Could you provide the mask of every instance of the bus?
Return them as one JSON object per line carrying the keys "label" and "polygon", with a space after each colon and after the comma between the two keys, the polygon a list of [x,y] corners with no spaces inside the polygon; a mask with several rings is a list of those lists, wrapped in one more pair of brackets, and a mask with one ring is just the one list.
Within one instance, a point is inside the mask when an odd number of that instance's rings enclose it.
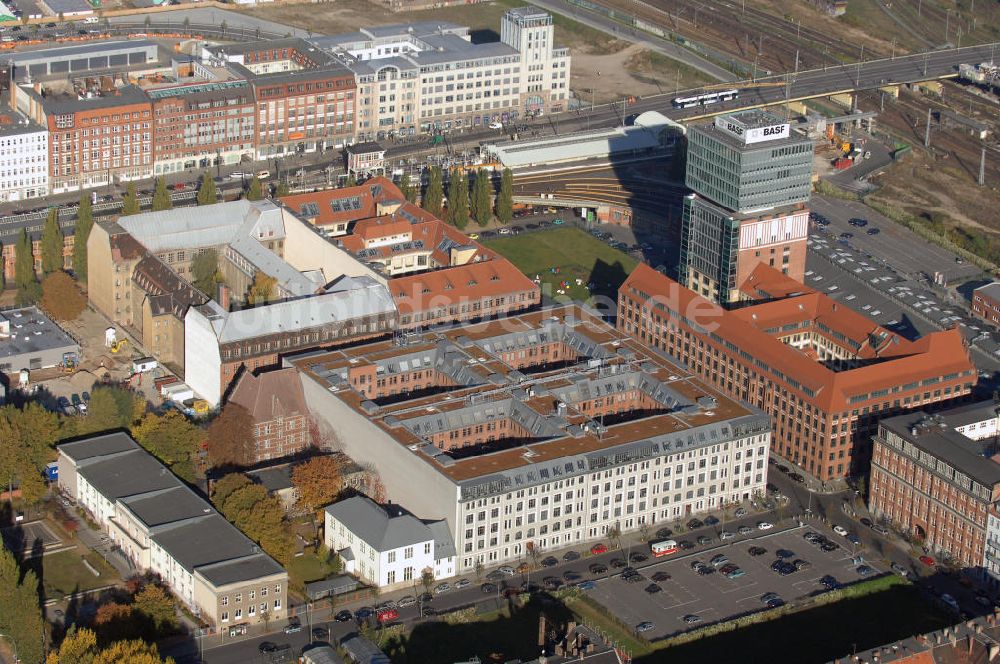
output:
{"label": "bus", "polygon": [[663,557],[675,553],[681,549],[675,540],[666,540],[664,541],[658,542],[651,544],[651,552],[654,557]]}
{"label": "bus", "polygon": [[738,98],[739,94],[738,88],[716,92],[707,93],[690,97],[679,97],[674,99],[672,103],[675,109],[687,108],[712,104],[724,101],[729,101]]}

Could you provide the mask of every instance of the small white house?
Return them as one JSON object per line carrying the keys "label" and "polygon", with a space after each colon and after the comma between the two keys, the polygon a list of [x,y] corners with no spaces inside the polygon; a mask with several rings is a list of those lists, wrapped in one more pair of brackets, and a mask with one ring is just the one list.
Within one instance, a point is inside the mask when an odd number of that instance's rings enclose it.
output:
{"label": "small white house", "polygon": [[344,562],[346,571],[380,587],[404,587],[419,583],[424,570],[430,570],[437,580],[455,575],[455,549],[453,539],[446,521],[422,521],[397,505],[380,506],[366,497],[358,496],[327,506],[325,517],[325,543],[328,548],[339,553]]}
{"label": "small white house", "polygon": [[155,370],[158,366],[158,363],[156,359],[151,357],[143,357],[133,361],[133,373],[144,373]]}

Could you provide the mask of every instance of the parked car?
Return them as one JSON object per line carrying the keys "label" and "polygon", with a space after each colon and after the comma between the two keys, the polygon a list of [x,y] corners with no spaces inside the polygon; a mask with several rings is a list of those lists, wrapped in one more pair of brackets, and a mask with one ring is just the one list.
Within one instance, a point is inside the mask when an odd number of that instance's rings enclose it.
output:
{"label": "parked car", "polygon": [[502,566],[497,569],[497,571],[506,576],[512,576],[515,574],[515,570],[509,566]]}
{"label": "parked car", "polygon": [[580,559],[580,554],[575,551],[569,551],[563,555],[563,561],[574,561]]}
{"label": "parked car", "polygon": [[461,589],[467,587],[472,584],[468,578],[464,578],[455,583],[455,589]]}
{"label": "parked car", "polygon": [[757,528],[762,531],[769,530],[773,528],[773,524],[766,521],[762,521],[757,524]]}
{"label": "parked car", "polygon": [[747,526],[740,526],[738,529],[738,533],[741,535],[745,536],[750,534],[753,532],[751,528]]}
{"label": "parked car", "polygon": [[701,617],[696,614],[687,614],[683,619],[686,624],[695,624],[701,622]]}
{"label": "parked car", "polygon": [[719,538],[722,542],[730,539],[735,539],[736,535],[730,531],[724,530],[719,533]]}
{"label": "parked car", "polygon": [[640,633],[647,632],[653,630],[655,627],[653,623],[648,621],[640,623],[636,626],[636,631]]}
{"label": "parked car", "polygon": [[600,543],[592,546],[590,550],[591,554],[596,555],[602,554],[608,551],[607,545]]}
{"label": "parked car", "polygon": [[919,557],[919,561],[925,565],[929,567],[935,567],[936,563],[935,559],[930,556],[924,555]]}
{"label": "parked car", "polygon": [[828,589],[832,590],[840,588],[840,583],[831,575],[825,575],[818,581]]}
{"label": "parked car", "polygon": [[291,634],[300,632],[304,629],[301,623],[297,618],[291,618],[288,623],[283,630],[285,634]]}
{"label": "parked car", "polygon": [[651,583],[644,588],[644,591],[648,594],[655,594],[661,592],[662,588],[655,583]]}
{"label": "parked car", "polygon": [[436,586],[434,589],[435,594],[442,594],[451,590],[450,583],[445,582]]}
{"label": "parked car", "polygon": [[401,598],[397,601],[397,606],[401,608],[405,608],[416,604],[416,597],[408,595]]}
{"label": "parked car", "polygon": [[748,548],[748,554],[754,557],[758,557],[767,553],[767,549],[759,546],[752,546]]}
{"label": "parked car", "polygon": [[705,523],[700,520],[695,518],[687,521],[687,527],[690,529],[695,529],[699,528],[704,527]]}
{"label": "parked car", "polygon": [[700,545],[707,545],[711,543],[712,539],[706,536],[702,535],[697,538],[697,543]]}
{"label": "parked car", "polygon": [[608,569],[607,566],[599,563],[596,563],[589,566],[590,573],[596,575],[603,574],[607,573]]}
{"label": "parked car", "polygon": [[904,577],[908,576],[909,573],[907,569],[901,565],[897,563],[893,562],[890,566],[891,570],[900,576]]}
{"label": "parked car", "polygon": [[711,515],[704,518],[704,524],[710,526],[715,525],[719,523],[719,519]]}
{"label": "parked car", "polygon": [[856,572],[863,578],[865,578],[874,574],[875,574],[875,570],[868,565],[862,564],[864,565],[860,565],[856,568]]}
{"label": "parked car", "polygon": [[489,582],[481,584],[481,591],[485,594],[491,594],[497,592],[498,588],[496,584]]}
{"label": "parked car", "polygon": [[555,557],[549,556],[540,561],[543,567],[551,567],[557,565],[559,561]]}
{"label": "parked car", "polygon": [[843,537],[847,536],[848,532],[845,528],[839,525],[834,525],[832,529],[834,533],[835,533]]}
{"label": "parked car", "polygon": [[333,618],[338,622],[348,622],[354,618],[354,616],[351,611],[347,610],[340,610]]}
{"label": "parked car", "polygon": [[652,575],[651,580],[658,583],[669,580],[672,578],[670,574],[664,571],[658,571]]}

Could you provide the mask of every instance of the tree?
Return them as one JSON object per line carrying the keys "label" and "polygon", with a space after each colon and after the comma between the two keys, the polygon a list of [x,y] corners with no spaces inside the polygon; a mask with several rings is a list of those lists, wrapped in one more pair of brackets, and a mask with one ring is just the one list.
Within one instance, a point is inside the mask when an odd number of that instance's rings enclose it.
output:
{"label": "tree", "polygon": [[292,545],[292,537],[284,518],[284,512],[280,500],[269,495],[263,486],[249,482],[228,493],[223,501],[218,500],[218,486],[215,501],[216,505],[227,519],[257,543],[271,556],[284,563],[291,559]]}
{"label": "tree", "polygon": [[434,573],[430,568],[422,570],[420,579],[421,583],[425,589],[425,592],[429,592],[435,580]]}
{"label": "tree", "polygon": [[215,468],[229,466],[241,467],[249,465],[255,461],[253,450],[253,423],[249,412],[241,405],[230,401],[223,408],[220,414],[210,425],[207,432],[208,446],[208,459],[211,466]]}
{"label": "tree", "polygon": [[254,276],[254,280],[249,289],[247,296],[247,304],[251,306],[255,306],[267,303],[274,297],[277,280],[273,277],[261,271],[257,271]]}
{"label": "tree", "polygon": [[357,186],[357,181],[356,177],[353,173],[349,173],[346,178],[344,186],[346,188],[353,187]]}
{"label": "tree", "polygon": [[218,195],[215,182],[210,173],[207,170],[203,175],[201,184],[199,188],[196,200],[198,205],[206,205],[218,203]]}
{"label": "tree", "polygon": [[32,304],[41,297],[41,289],[36,276],[32,241],[27,234],[26,229],[22,229],[15,248],[15,282],[17,289],[17,302],[22,305]]}
{"label": "tree", "polygon": [[91,200],[90,196],[82,193],[77,213],[77,220],[74,232],[73,263],[73,271],[78,281],[82,283],[87,283],[87,244],[93,225],[93,218]]}
{"label": "tree", "polygon": [[480,582],[483,576],[485,569],[485,567],[481,560],[477,558],[474,567],[474,573],[478,582]]}
{"label": "tree", "polygon": [[275,195],[278,197],[288,196],[290,192],[287,180],[283,180],[279,181],[276,187]]}
{"label": "tree", "polygon": [[427,188],[422,199],[422,208],[439,219],[443,216],[443,174],[440,166],[435,165],[430,168],[429,178]]}
{"label": "tree", "polygon": [[244,195],[245,200],[255,201],[263,199],[262,186],[259,178],[255,176],[251,181]]}
{"label": "tree", "polygon": [[410,179],[409,173],[404,173],[401,177],[399,187],[404,196],[405,200],[409,202],[415,202],[417,192]]}
{"label": "tree", "polygon": [[192,282],[194,286],[204,293],[211,296],[215,296],[216,285],[221,281],[221,277],[218,266],[218,255],[215,249],[207,249],[197,254],[192,262],[191,270],[193,278]]}
{"label": "tree", "polygon": [[89,405],[87,418],[74,418],[77,435],[83,435],[116,429],[127,429],[135,422],[140,419],[146,403],[132,392],[120,388],[102,386],[94,388]]}
{"label": "tree", "polygon": [[106,643],[122,640],[139,638],[140,632],[133,613],[133,609],[131,605],[112,601],[99,606],[93,619],[93,624],[100,637],[101,642]]}
{"label": "tree", "polygon": [[[118,664],[125,662],[132,664],[175,664],[171,657],[162,660],[155,645],[148,644],[136,639],[116,641],[103,648],[98,647],[96,634],[88,628],[77,629],[74,625],[67,633],[58,650],[50,651],[44,664]],[[28,660],[22,656],[23,661],[41,661],[41,652],[37,660]]]}
{"label": "tree", "polygon": [[468,184],[464,173],[455,168],[451,174],[448,193],[447,222],[461,230],[467,226],[469,218],[469,195]]}
{"label": "tree", "polygon": [[170,410],[164,414],[148,413],[131,430],[133,436],[141,446],[162,462],[178,476],[190,482],[195,479],[195,456],[204,436],[203,430],[191,422],[177,410]]}
{"label": "tree", "polygon": [[50,207],[48,215],[43,227],[41,243],[42,274],[47,275],[64,268],[64,238],[58,223],[58,207]]}
{"label": "tree", "polygon": [[212,495],[212,500],[216,507],[221,512],[224,504],[231,494],[240,489],[251,484],[251,480],[241,473],[231,473],[226,475],[214,483]]}
{"label": "tree", "polygon": [[169,192],[165,180],[162,176],[157,178],[151,204],[151,211],[158,211],[169,210],[173,207]]}
{"label": "tree", "polygon": [[125,216],[137,214],[140,212],[140,206],[136,186],[134,182],[129,182],[126,189],[126,193],[123,199],[123,205],[122,207],[121,216]]}
{"label": "tree", "polygon": [[510,168],[505,168],[502,173],[500,188],[496,201],[496,215],[501,223],[505,225],[510,223],[513,217],[513,176]]}
{"label": "tree", "polygon": [[331,503],[339,494],[343,487],[342,464],[336,457],[327,455],[315,457],[304,463],[295,466],[292,471],[292,482],[298,493],[298,504],[311,513]]}
{"label": "tree", "polygon": [[75,320],[82,312],[86,306],[87,299],[80,290],[76,282],[65,272],[59,271],[46,276],[41,285],[42,293],[41,306],[49,315],[59,321],[66,321]]}
{"label": "tree", "polygon": [[38,600],[38,580],[34,571],[30,570],[23,573],[12,553],[0,545],[0,631],[16,644],[17,654],[22,662],[39,662],[43,659],[42,643],[44,625]]}
{"label": "tree", "polygon": [[482,169],[477,170],[473,187],[473,195],[471,201],[471,206],[474,218],[480,226],[484,227],[488,224],[492,217],[492,202],[491,200],[492,188],[488,172]]}
{"label": "tree", "polygon": [[160,586],[155,584],[149,584],[134,597],[132,609],[142,617],[150,630],[146,635],[147,639],[154,640],[176,632],[178,627],[176,608],[175,602],[171,595]]}

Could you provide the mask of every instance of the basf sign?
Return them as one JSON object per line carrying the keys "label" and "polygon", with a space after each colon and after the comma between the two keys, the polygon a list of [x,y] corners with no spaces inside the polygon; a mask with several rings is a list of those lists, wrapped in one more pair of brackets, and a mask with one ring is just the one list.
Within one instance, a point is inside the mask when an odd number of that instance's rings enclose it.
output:
{"label": "basf sign", "polygon": [[790,137],[790,125],[786,123],[758,126],[748,126],[731,116],[720,116],[715,118],[715,126],[739,139],[745,144],[751,144],[786,138]]}

